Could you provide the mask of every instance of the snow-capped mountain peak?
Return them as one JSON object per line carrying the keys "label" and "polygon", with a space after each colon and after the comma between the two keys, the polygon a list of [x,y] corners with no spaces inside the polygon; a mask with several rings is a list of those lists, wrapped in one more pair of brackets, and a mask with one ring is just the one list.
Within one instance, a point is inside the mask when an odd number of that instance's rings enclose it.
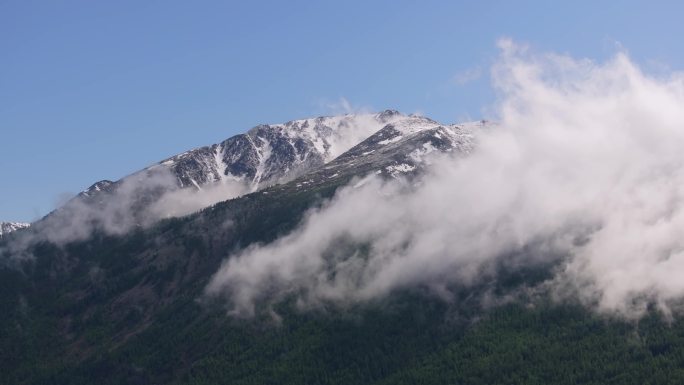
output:
{"label": "snow-capped mountain peak", "polygon": [[21,229],[27,228],[31,225],[29,223],[15,222],[0,222],[0,237],[1,237],[10,233]]}
{"label": "snow-capped mountain peak", "polygon": [[206,184],[229,181],[240,181],[246,183],[254,191],[263,186],[290,180],[314,168],[329,162],[385,126],[406,119],[412,119],[394,110],[387,110],[379,113],[352,114],[295,120],[279,124],[264,124],[256,126],[244,133],[232,137],[220,143],[188,151],[170,158],[150,167],[146,170],[167,168],[176,176],[180,187],[194,187],[200,189]]}
{"label": "snow-capped mountain peak", "polygon": [[[332,116],[290,121],[283,124],[265,125],[269,127],[280,131],[284,135],[293,140],[300,139],[308,140],[313,144],[316,151],[322,156],[325,163],[329,162],[344,152],[380,129],[385,125],[408,118],[396,110],[386,110],[380,113],[370,114],[349,114],[338,116]],[[259,126],[249,131],[257,133],[259,129],[265,126]]]}
{"label": "snow-capped mountain peak", "polygon": [[352,114],[295,120],[279,124],[263,124],[216,144],[190,150],[161,161],[117,181],[102,180],[94,184],[32,226],[39,230],[40,226],[66,230],[50,235],[59,238],[82,230],[81,221],[114,233],[119,233],[135,226],[145,226],[163,218],[185,215],[223,201],[256,191],[267,193],[273,189],[302,189],[332,183],[344,183],[354,177],[375,174],[390,178],[411,179],[432,162],[434,152],[468,153],[473,146],[475,134],[486,122],[446,125],[422,116],[402,114],[394,110],[386,110],[379,113]]}
{"label": "snow-capped mountain peak", "polygon": [[[361,113],[294,120],[278,124],[262,124],[219,143],[187,151],[161,161],[115,182],[104,180],[96,183],[79,194],[70,205],[77,209],[81,203],[93,204],[117,210],[120,205],[114,204],[107,206],[107,202],[117,199],[128,203],[124,206],[135,207],[134,212],[143,214],[147,207],[163,217],[199,209],[214,203],[271,186],[307,177],[324,180],[337,176],[374,172],[391,177],[417,173],[429,162],[427,155],[435,151],[448,152],[455,150],[466,153],[472,148],[474,132],[486,123],[478,122],[455,125],[445,125],[423,116],[403,114],[395,110],[386,110],[378,113]],[[202,200],[188,197],[192,190],[207,190]],[[182,194],[170,198],[164,194],[177,190]]]}

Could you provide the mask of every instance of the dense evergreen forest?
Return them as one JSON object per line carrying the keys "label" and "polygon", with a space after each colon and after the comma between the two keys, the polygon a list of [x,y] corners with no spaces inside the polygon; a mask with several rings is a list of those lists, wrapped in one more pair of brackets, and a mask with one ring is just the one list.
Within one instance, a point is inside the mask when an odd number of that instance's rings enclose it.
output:
{"label": "dense evergreen forest", "polygon": [[89,239],[60,246],[41,241],[31,247],[32,258],[16,260],[5,250],[0,275],[0,384],[218,384],[684,384],[684,323],[677,319],[665,321],[655,310],[636,322],[598,315],[576,304],[557,303],[541,298],[483,306],[478,296],[485,290],[503,291],[544,279],[550,267],[511,272],[504,271],[494,287],[453,288],[454,298],[446,302],[420,287],[395,293],[380,300],[352,305],[331,305],[303,311],[287,300],[265,308],[252,319],[227,316],[225,302],[202,296],[209,279],[229,253],[256,242],[267,242],[293,229],[307,210],[333,195],[341,181],[303,191],[282,187],[232,200],[185,218],[164,221],[152,228],[136,230],[122,237],[96,233]]}

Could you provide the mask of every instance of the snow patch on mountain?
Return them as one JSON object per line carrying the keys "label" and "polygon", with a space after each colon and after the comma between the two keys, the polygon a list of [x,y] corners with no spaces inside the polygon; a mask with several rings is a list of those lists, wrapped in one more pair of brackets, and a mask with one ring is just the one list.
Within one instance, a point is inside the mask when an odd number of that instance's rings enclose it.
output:
{"label": "snow patch on mountain", "polygon": [[0,222],[0,237],[2,237],[12,232],[26,228],[27,228],[31,225],[29,223],[15,222]]}

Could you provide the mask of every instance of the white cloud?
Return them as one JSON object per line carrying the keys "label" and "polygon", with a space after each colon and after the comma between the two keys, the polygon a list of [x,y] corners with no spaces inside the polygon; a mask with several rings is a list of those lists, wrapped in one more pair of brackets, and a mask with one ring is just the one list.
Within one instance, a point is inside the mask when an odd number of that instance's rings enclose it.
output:
{"label": "white cloud", "polygon": [[177,179],[168,168],[151,168],[124,178],[113,192],[95,196],[89,200],[78,198],[70,200],[42,220],[33,224],[32,231],[24,233],[13,242],[12,247],[17,253],[35,241],[49,241],[59,245],[88,238],[95,231],[101,231],[107,234],[117,235],[126,233],[137,227],[147,227],[162,219],[187,215],[219,202],[234,198],[251,190],[244,182],[228,180],[206,185],[200,190],[192,188],[180,188]]}
{"label": "white cloud", "polygon": [[546,251],[529,257],[526,263],[565,256],[554,278],[543,286],[561,299],[571,295],[598,310],[638,317],[651,302],[669,311],[684,295],[684,236],[684,115],[684,77],[678,72],[656,78],[647,75],[622,52],[603,64],[556,54],[536,53],[507,39],[500,42],[501,56],[492,69],[494,86],[501,96],[496,115],[497,128],[479,134],[477,148],[468,158],[439,160],[417,187],[372,180],[358,188],[346,187],[324,208],[311,212],[298,229],[268,245],[254,245],[227,259],[206,290],[209,294],[226,295],[238,314],[251,314],[257,300],[277,301],[286,295],[295,295],[303,306],[324,301],[343,302],[368,300],[411,285],[441,286],[456,283],[464,285],[475,284],[491,264],[533,244]]}

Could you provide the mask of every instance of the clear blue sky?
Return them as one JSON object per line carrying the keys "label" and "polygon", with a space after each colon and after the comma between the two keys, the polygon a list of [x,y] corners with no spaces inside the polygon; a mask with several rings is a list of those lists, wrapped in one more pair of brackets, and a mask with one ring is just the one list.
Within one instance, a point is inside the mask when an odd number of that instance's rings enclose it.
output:
{"label": "clear blue sky", "polygon": [[480,118],[493,100],[488,78],[488,67],[497,55],[496,40],[504,35],[537,48],[601,60],[614,53],[617,41],[644,67],[683,69],[684,2],[632,1],[309,1],[54,1],[0,0],[0,220],[32,220],[49,212],[58,201],[102,179],[115,179],[184,150],[220,141],[260,123],[273,123],[332,112],[327,105],[345,98],[354,106],[376,109],[395,108],[405,112],[419,112],[443,122]]}

